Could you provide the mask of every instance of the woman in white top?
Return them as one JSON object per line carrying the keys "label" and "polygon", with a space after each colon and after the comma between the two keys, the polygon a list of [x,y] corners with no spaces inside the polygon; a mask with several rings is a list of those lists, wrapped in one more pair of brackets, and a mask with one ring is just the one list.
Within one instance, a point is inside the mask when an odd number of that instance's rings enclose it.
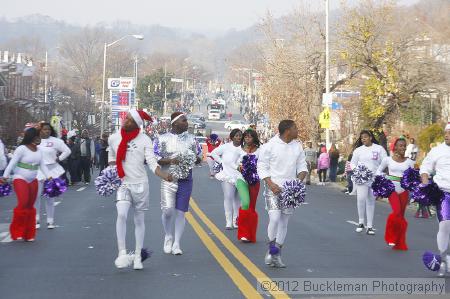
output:
{"label": "woman in white top", "polygon": [[[72,153],[69,147],[65,144],[63,140],[56,138],[56,134],[50,123],[40,123],[40,132],[41,142],[38,147],[42,151],[44,162],[48,169],[50,177],[56,178],[62,176],[66,170],[58,163],[64,160]],[[36,215],[36,228],[40,228],[40,204],[45,176],[40,170],[37,177],[39,181],[39,189],[38,193],[39,195],[36,201],[35,207],[37,212]],[[54,221],[54,214],[55,210],[54,203],[54,198],[50,198],[46,197],[45,200],[46,204],[47,222],[47,228],[51,229],[55,228]]]}
{"label": "woman in white top", "polygon": [[414,161],[405,156],[406,146],[406,140],[403,138],[398,138],[394,143],[393,156],[384,158],[376,173],[378,175],[382,174],[388,168],[388,174],[387,178],[391,180],[395,186],[395,191],[389,197],[389,201],[392,208],[392,213],[388,216],[385,233],[385,240],[388,245],[397,250],[407,250],[406,238],[407,222],[404,216],[407,205],[409,201],[409,192],[403,189],[400,182],[404,172],[406,169],[414,167]]}
{"label": "woman in white top", "polygon": [[18,203],[13,212],[13,219],[10,228],[10,233],[13,240],[23,239],[27,241],[34,241],[36,230],[35,225],[36,209],[33,207],[38,193],[38,181],[36,179],[39,167],[45,175],[48,175],[48,170],[44,162],[42,152],[37,148],[40,142],[39,131],[35,128],[28,128],[25,132],[21,145],[16,149],[12,158],[4,172],[4,179],[8,179],[13,172],[13,180],[14,189],[17,197]]}
{"label": "woman in white top", "polygon": [[[260,187],[259,178],[256,183],[243,177],[236,180],[236,185],[241,201],[241,206],[239,210],[238,223],[238,233],[237,235],[239,241],[256,243],[256,234],[258,222],[258,215],[256,211],[256,202]],[[259,151],[260,143],[257,132],[252,129],[248,129],[243,133],[242,142],[242,149],[241,162],[245,156],[252,156],[257,163],[259,156]],[[254,171],[257,171],[256,167]],[[255,167],[257,166],[255,162]]]}
{"label": "woman in white top", "polygon": [[238,227],[236,220],[237,218],[240,205],[240,201],[237,190],[236,185],[237,178],[242,177],[238,169],[242,153],[241,145],[242,131],[238,129],[234,129],[230,133],[231,142],[223,144],[211,152],[211,155],[215,161],[222,164],[223,170],[216,175],[216,179],[222,181],[222,185],[224,196],[224,206],[226,222],[226,229],[232,229]]}
{"label": "woman in white top", "polygon": [[[360,136],[355,146],[355,148],[351,162],[352,169],[361,164],[364,165],[375,174],[381,162],[387,155],[386,151],[382,146],[378,145],[376,140],[371,132],[366,130],[360,132]],[[355,184],[355,189],[357,196],[357,204],[359,223],[356,232],[362,232],[364,228],[365,212],[367,217],[367,235],[374,235],[373,224],[375,205],[375,198],[372,192],[370,181],[361,185]]]}

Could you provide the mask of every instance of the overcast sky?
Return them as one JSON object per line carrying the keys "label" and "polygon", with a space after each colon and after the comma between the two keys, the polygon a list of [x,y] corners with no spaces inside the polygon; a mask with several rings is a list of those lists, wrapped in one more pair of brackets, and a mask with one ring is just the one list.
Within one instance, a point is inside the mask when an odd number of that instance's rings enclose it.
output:
{"label": "overcast sky", "polygon": [[[9,19],[37,13],[50,16],[56,19],[79,25],[94,24],[101,22],[111,22],[117,20],[125,20],[133,23],[150,25],[155,24],[192,30],[226,30],[231,28],[242,29],[252,25],[256,22],[269,10],[277,16],[287,13],[298,4],[300,0],[125,0],[32,0],[6,1],[0,0],[0,15]],[[324,6],[324,0],[307,0],[315,10]],[[332,8],[339,6],[340,0],[330,0]],[[417,0],[401,0],[400,3],[408,3],[417,2]],[[349,0],[353,2],[358,0]]]}

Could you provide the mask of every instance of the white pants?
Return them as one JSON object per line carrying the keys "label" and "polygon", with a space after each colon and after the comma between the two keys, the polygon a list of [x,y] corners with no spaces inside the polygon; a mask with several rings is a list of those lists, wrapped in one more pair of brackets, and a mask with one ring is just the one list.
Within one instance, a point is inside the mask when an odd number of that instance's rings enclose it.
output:
{"label": "white pants", "polygon": [[215,162],[211,157],[207,157],[207,159],[206,160],[209,167],[210,175],[213,175],[211,176],[215,175],[213,168]]}
{"label": "white pants", "polygon": [[357,196],[357,206],[358,212],[359,224],[364,224],[365,220],[365,213],[367,217],[367,227],[372,229],[373,224],[375,205],[375,198],[369,185],[355,185]]}
{"label": "white pants", "polygon": [[279,210],[269,210],[268,212],[269,216],[268,233],[269,242],[275,240],[277,244],[283,245],[286,237],[288,224],[289,219],[292,214],[286,214]]}
{"label": "white pants", "polygon": [[149,186],[147,182],[146,183],[128,184],[122,184],[117,191],[116,201],[119,202],[123,201],[130,202],[131,204],[136,210],[145,211],[149,209]]}
{"label": "white pants", "polygon": [[439,249],[442,260],[443,261],[445,261],[447,257],[449,245],[450,233],[450,220],[444,220],[439,223],[439,230],[437,234],[437,241],[438,249]]}
{"label": "white pants", "polygon": [[229,226],[231,225],[231,221],[235,221],[238,215],[240,206],[240,199],[236,188],[233,184],[226,182],[222,182],[222,187],[224,195],[224,206],[226,222],[226,225]]}
{"label": "white pants", "polygon": [[[116,202],[117,213],[116,228],[116,232],[118,248],[119,253],[126,250],[126,241],[127,221],[128,211],[132,204],[130,201],[122,200]],[[134,215],[135,237],[135,252],[139,253],[143,246],[145,234],[145,216],[144,211],[140,210],[134,209]]]}
{"label": "white pants", "polygon": [[40,222],[40,209],[41,199],[45,201],[46,212],[47,218],[47,223],[53,224],[54,222],[55,204],[54,206],[55,199],[53,198],[46,197],[42,196],[42,193],[44,184],[44,180],[40,180],[39,182],[38,180],[38,192],[35,204],[36,212],[36,222]]}

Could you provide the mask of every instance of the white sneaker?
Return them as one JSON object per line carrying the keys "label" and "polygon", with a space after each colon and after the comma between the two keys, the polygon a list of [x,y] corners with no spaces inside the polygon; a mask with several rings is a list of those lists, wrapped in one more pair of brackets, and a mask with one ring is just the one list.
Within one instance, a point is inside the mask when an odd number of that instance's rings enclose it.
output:
{"label": "white sneaker", "polygon": [[394,243],[388,243],[388,246],[393,247],[397,244]]}
{"label": "white sneaker", "polygon": [[136,270],[141,270],[143,269],[143,265],[140,254],[135,254],[133,264],[133,269]]}
{"label": "white sneaker", "polygon": [[165,236],[164,245],[164,253],[169,254],[173,251],[172,250],[173,241],[172,237],[168,236]]}
{"label": "white sneaker", "polygon": [[115,266],[120,269],[125,268],[130,266],[134,259],[134,255],[129,255],[125,253],[121,252],[118,256],[115,261]]}
{"label": "white sneaker", "polygon": [[447,267],[445,262],[441,262],[439,271],[438,272],[438,276],[441,277],[445,276],[446,270]]}
{"label": "white sneaker", "polygon": [[359,224],[357,228],[356,227],[356,232],[360,233],[361,232],[364,230],[364,224]]}
{"label": "white sneaker", "polygon": [[239,240],[243,242],[245,243],[250,241],[246,238],[244,237],[243,237]]}
{"label": "white sneaker", "polygon": [[368,230],[366,231],[367,235],[375,235],[375,233],[373,229],[373,228],[370,227],[366,229]]}
{"label": "white sneaker", "polygon": [[183,253],[181,249],[180,250],[179,246],[174,246],[171,251],[172,254],[175,255],[182,255]]}
{"label": "white sneaker", "polygon": [[47,228],[49,229],[53,229],[57,227],[53,224],[55,223],[47,223]]}
{"label": "white sneaker", "polygon": [[38,222],[36,222],[36,229],[39,229],[40,227],[40,223]]}
{"label": "white sneaker", "polygon": [[236,217],[234,220],[233,218],[233,228],[236,229],[238,228],[237,219]]}

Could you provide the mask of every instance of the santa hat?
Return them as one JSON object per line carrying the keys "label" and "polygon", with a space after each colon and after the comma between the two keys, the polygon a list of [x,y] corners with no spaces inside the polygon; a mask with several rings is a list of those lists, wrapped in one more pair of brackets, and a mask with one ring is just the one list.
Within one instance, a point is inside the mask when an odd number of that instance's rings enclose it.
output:
{"label": "santa hat", "polygon": [[449,121],[445,127],[445,131],[450,130],[450,123]]}
{"label": "santa hat", "polygon": [[129,112],[132,117],[138,126],[139,127],[143,126],[144,120],[151,121],[152,121],[152,118],[145,112],[146,111],[133,109]]}

